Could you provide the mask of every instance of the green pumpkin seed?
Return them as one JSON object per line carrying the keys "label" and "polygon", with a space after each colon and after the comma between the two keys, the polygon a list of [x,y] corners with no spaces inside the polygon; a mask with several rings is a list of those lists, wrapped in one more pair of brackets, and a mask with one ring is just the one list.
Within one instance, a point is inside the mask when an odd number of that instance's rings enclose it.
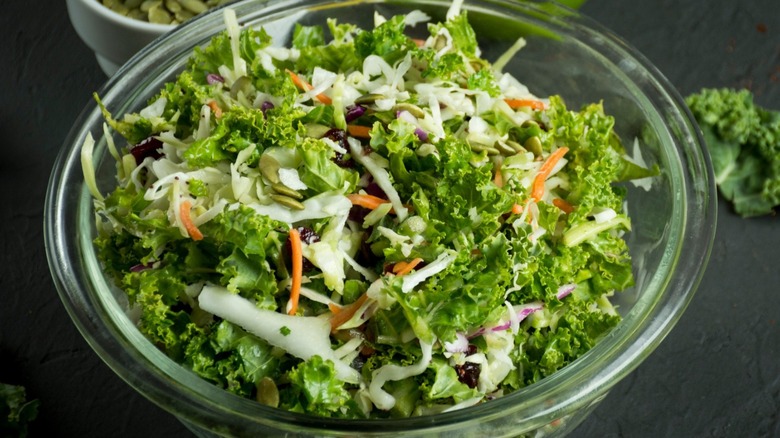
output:
{"label": "green pumpkin seed", "polygon": [[169,12],[161,5],[155,5],[150,8],[148,12],[148,19],[150,23],[163,24],[170,24],[173,18]]}
{"label": "green pumpkin seed", "polygon": [[421,108],[416,105],[405,102],[396,104],[393,108],[393,111],[396,112],[403,111],[407,111],[415,117],[418,118],[422,118],[425,116],[425,112]]}
{"label": "green pumpkin seed", "polygon": [[266,376],[259,381],[257,385],[257,401],[262,404],[276,408],[279,404],[279,394],[278,389],[274,381],[270,378]]}
{"label": "green pumpkin seed", "polygon": [[204,12],[208,10],[208,6],[204,2],[200,0],[179,0],[179,2],[183,8],[197,14]]}
{"label": "green pumpkin seed", "polygon": [[164,0],[164,4],[166,9],[170,12],[174,14],[181,11],[182,7],[180,3],[176,0]]}
{"label": "green pumpkin seed", "polygon": [[476,143],[470,143],[469,145],[472,151],[478,153],[485,152],[489,155],[498,155],[500,154],[499,150],[493,147],[487,145]]}
{"label": "green pumpkin seed", "polygon": [[181,10],[177,12],[176,11],[174,15],[177,21],[182,22],[186,21],[194,17],[196,15],[191,12],[185,10]]}
{"label": "green pumpkin seed", "polygon": [[538,136],[532,136],[527,139],[524,143],[524,148],[532,153],[536,156],[541,156],[543,152],[542,149],[542,145],[541,141]]}
{"label": "green pumpkin seed", "polygon": [[144,0],[139,7],[142,12],[148,13],[152,6],[163,4],[161,0]]}
{"label": "green pumpkin seed", "polygon": [[278,172],[281,166],[279,162],[269,154],[266,153],[261,155],[259,162],[259,167],[262,174],[271,184],[275,184],[280,183]]}
{"label": "green pumpkin seed", "polygon": [[143,0],[126,0],[123,2],[125,7],[131,10],[139,8]]}
{"label": "green pumpkin seed", "polygon": [[284,195],[298,200],[303,199],[303,195],[298,191],[288,187],[281,183],[275,183],[271,185],[271,189],[280,195]]}
{"label": "green pumpkin seed", "polygon": [[369,93],[371,94],[366,94],[359,97],[355,99],[354,103],[360,105],[368,105],[372,104],[378,100],[386,98],[384,95],[376,93]]}
{"label": "green pumpkin seed", "polygon": [[503,142],[499,141],[494,146],[501,154],[505,156],[509,156],[513,155],[517,152],[514,148],[507,144]]}
{"label": "green pumpkin seed", "polygon": [[128,15],[130,10],[119,0],[102,0],[102,4],[112,10],[122,15]]}
{"label": "green pumpkin seed", "polygon": [[271,194],[270,198],[279,203],[292,209],[301,210],[305,210],[305,205],[295,199],[288,196],[277,194]]}
{"label": "green pumpkin seed", "polygon": [[507,139],[506,144],[512,148],[513,148],[516,153],[521,152],[525,152],[526,150],[521,144],[512,140],[508,140]]}

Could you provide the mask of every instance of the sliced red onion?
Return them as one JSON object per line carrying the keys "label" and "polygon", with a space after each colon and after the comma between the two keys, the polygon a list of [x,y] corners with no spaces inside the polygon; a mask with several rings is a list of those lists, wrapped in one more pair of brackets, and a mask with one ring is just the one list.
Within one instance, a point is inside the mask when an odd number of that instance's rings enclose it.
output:
{"label": "sliced red onion", "polygon": [[[518,323],[525,319],[529,315],[543,308],[542,304],[538,302],[534,302],[519,307],[515,309]],[[472,339],[481,335],[489,331],[494,332],[503,331],[509,329],[511,326],[512,322],[511,320],[489,328],[482,327],[475,332],[469,335],[467,339]]]}
{"label": "sliced red onion", "polygon": [[560,300],[572,293],[576,287],[576,285],[572,283],[573,284],[567,284],[559,287],[556,295],[558,300]]}
{"label": "sliced red onion", "polygon": [[469,343],[467,338],[464,334],[460,333],[456,333],[456,339],[452,342],[444,342],[444,347],[447,352],[454,353],[467,353],[469,350]]}
{"label": "sliced red onion", "polygon": [[220,75],[212,73],[211,73],[206,76],[206,80],[208,84],[212,85],[216,83],[224,83],[224,78]]}
{"label": "sliced red onion", "polygon": [[415,129],[415,133],[419,139],[423,142],[427,142],[429,139],[428,133],[421,128],[420,129],[419,127]]}
{"label": "sliced red onion", "polygon": [[261,105],[260,110],[261,108],[262,113],[264,114],[269,110],[274,108],[274,104],[272,102],[268,101],[264,101]]}
{"label": "sliced red onion", "polygon": [[367,109],[365,107],[358,105],[351,105],[346,108],[347,111],[345,115],[345,119],[347,123],[351,122],[363,115]]}
{"label": "sliced red onion", "polygon": [[130,270],[132,272],[141,272],[152,268],[153,267],[153,263],[148,263],[146,264],[137,264],[131,267]]}

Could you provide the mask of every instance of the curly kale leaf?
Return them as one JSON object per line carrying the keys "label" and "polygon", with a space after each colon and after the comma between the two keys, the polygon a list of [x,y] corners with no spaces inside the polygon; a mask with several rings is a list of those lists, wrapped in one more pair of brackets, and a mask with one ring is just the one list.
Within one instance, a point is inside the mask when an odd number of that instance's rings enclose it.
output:
{"label": "curly kale leaf", "polygon": [[736,213],[744,217],[750,217],[773,213],[776,206],[780,205],[780,112],[766,109],[756,105],[750,90],[718,89],[704,89],[687,97],[686,102],[699,124],[712,160],[716,183],[722,196],[733,204]]}

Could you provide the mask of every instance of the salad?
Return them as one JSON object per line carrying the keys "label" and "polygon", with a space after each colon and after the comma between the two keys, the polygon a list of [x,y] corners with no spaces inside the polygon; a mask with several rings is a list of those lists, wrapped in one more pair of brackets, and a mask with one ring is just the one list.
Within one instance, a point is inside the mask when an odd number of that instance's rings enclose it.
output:
{"label": "salad", "polygon": [[[421,11],[390,17],[375,16],[375,28],[366,30],[330,18],[325,27],[295,25],[290,48],[276,47],[263,29],[241,28],[230,8],[224,11],[226,30],[193,52],[184,70],[139,111],[114,118],[96,96],[105,116],[104,139],[117,164],[117,186],[105,196],[98,190],[92,160],[94,140],[88,135],[82,147],[82,167],[94,201],[97,233],[94,243],[105,270],[126,295],[140,332],[172,359],[223,389],[277,408],[335,418],[391,418],[433,414],[486,402],[545,378],[580,357],[621,320],[609,297],[634,283],[624,234],[631,226],[624,209],[625,189],[613,183],[654,175],[627,154],[600,102],[570,111],[560,96],[538,97],[503,68],[525,43],[522,38],[494,62],[483,59],[466,11],[455,1],[444,22],[434,23]],[[111,128],[128,140],[126,146],[113,143]]]}

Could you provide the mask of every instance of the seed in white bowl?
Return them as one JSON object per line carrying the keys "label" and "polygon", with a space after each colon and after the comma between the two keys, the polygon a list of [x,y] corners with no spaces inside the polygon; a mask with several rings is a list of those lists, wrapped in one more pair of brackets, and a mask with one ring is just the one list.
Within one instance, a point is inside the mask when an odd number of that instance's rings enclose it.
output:
{"label": "seed in white bowl", "polygon": [[200,0],[179,0],[179,2],[183,8],[197,14],[204,12],[208,10],[208,6],[204,2]]}

